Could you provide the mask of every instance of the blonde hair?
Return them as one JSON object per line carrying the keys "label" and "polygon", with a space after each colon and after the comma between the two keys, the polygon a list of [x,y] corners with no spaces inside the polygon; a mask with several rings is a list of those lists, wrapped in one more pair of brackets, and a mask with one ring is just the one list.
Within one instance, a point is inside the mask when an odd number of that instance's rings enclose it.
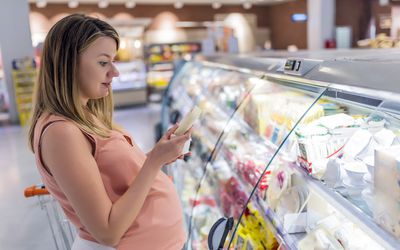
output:
{"label": "blonde hair", "polygon": [[[31,117],[31,123],[29,131],[29,144],[32,151],[34,151],[33,143],[35,126],[41,116],[45,112],[62,116],[76,123],[80,128],[86,132],[98,135],[102,137],[107,137],[110,130],[115,127],[112,120],[113,112],[113,104],[111,91],[106,97],[94,100],[89,100],[86,107],[83,107],[79,98],[79,89],[77,83],[77,73],[80,54],[84,51],[99,37],[108,37],[113,38],[116,42],[117,50],[119,46],[119,37],[115,29],[107,23],[99,19],[80,14],[72,14],[58,21],[50,30],[45,39],[38,78],[34,94],[34,105]],[[84,112],[86,108],[105,125],[107,129],[101,127]]]}

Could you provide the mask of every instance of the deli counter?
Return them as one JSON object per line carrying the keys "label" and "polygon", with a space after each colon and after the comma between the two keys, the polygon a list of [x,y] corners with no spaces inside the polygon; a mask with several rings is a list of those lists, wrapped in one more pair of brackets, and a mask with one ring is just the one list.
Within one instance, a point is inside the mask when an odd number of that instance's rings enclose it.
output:
{"label": "deli counter", "polygon": [[172,124],[178,122],[196,105],[202,109],[202,115],[194,126],[191,144],[192,155],[167,167],[168,172],[174,180],[183,206],[188,238],[186,249],[196,250],[214,248],[209,238],[215,223],[221,218],[232,218],[232,228],[217,249],[400,249],[400,85],[400,51],[391,49],[391,53],[375,53],[355,52],[348,56],[336,57],[332,55],[319,58],[292,57],[288,58],[269,57],[263,58],[230,57],[222,56],[186,62],[175,74],[164,96],[162,111],[162,126],[164,131]]}

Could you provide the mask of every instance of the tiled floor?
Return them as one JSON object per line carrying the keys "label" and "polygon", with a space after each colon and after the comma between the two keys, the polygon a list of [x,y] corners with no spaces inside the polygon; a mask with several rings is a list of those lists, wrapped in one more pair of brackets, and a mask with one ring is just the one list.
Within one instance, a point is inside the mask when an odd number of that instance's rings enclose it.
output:
{"label": "tiled floor", "polygon": [[[41,183],[38,173],[34,164],[34,156],[28,149],[26,137],[27,131],[18,126],[10,126],[6,127],[0,127],[0,250],[52,250],[56,249],[51,235],[46,216],[44,211],[39,208],[37,200],[35,197],[28,199],[24,198],[23,194],[23,190],[28,186]],[[120,110],[115,112],[115,121],[126,129],[133,137],[139,146],[146,152],[151,149],[155,142],[154,135],[154,126],[160,119],[160,106],[155,104],[145,106]]]}

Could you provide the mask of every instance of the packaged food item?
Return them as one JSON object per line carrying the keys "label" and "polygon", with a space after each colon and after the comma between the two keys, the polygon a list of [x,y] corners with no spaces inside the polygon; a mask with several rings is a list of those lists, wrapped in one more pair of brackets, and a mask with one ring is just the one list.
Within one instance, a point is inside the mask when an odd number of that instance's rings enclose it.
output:
{"label": "packaged food item", "polygon": [[[346,148],[351,159],[355,154],[359,154],[367,145],[371,136],[368,131],[361,128],[365,122],[364,122],[363,118],[355,118],[346,114],[336,114],[322,117],[309,124],[303,124],[296,129],[295,133],[297,138],[298,148],[298,161],[300,165],[307,169],[312,176],[319,179],[324,175],[327,165],[329,159],[340,157],[342,156],[348,139],[351,145]],[[361,136],[365,143],[357,143],[357,141]],[[349,140],[355,133],[360,133],[353,140]],[[369,137],[364,134],[368,133]]]}
{"label": "packaged food item", "polygon": [[174,134],[178,136],[182,135],[189,129],[190,129],[196,120],[198,120],[202,112],[200,108],[196,106],[194,106],[190,112],[180,121],[179,127],[175,130]]}
{"label": "packaged food item", "polygon": [[[194,106],[192,110],[182,119],[178,127],[172,136],[178,136],[182,135],[188,130],[192,127],[196,120],[198,120],[202,112],[200,108],[196,106]],[[182,154],[186,154],[190,152],[190,148],[191,140],[190,138],[189,140],[187,140],[183,147],[182,152]]]}
{"label": "packaged food item", "polygon": [[278,245],[275,237],[271,231],[266,224],[263,218],[256,209],[254,209],[251,202],[246,209],[246,211],[243,216],[242,220],[238,226],[237,232],[233,240],[233,249],[253,250],[264,249],[270,250],[275,249],[279,246]]}
{"label": "packaged food item", "polygon": [[400,156],[400,145],[377,149],[375,152],[374,185],[374,192],[375,204],[373,213],[375,221],[379,224],[386,230],[391,233],[399,239],[400,239]]}
{"label": "packaged food item", "polygon": [[384,128],[374,134],[374,138],[378,143],[380,145],[384,147],[388,147],[392,145],[396,136],[391,130]]}

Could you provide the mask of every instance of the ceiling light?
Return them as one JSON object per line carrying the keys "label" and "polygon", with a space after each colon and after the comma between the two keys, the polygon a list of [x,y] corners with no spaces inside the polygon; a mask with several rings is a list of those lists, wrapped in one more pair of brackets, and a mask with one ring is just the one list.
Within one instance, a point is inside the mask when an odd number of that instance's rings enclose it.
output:
{"label": "ceiling light", "polygon": [[243,3],[243,8],[246,9],[250,9],[252,6],[251,2],[246,1],[246,2]]}
{"label": "ceiling light", "polygon": [[47,1],[45,0],[37,0],[36,3],[36,7],[39,8],[45,8],[47,5]]}
{"label": "ceiling light", "polygon": [[177,9],[181,9],[183,6],[184,5],[182,1],[178,1],[174,3],[174,7]]}
{"label": "ceiling light", "polygon": [[222,7],[222,4],[219,2],[213,2],[212,5],[213,10],[214,9],[218,9]]}
{"label": "ceiling light", "polygon": [[109,5],[109,1],[107,0],[99,0],[98,5],[99,8],[107,8]]}
{"label": "ceiling light", "polygon": [[77,0],[69,0],[68,3],[68,7],[71,8],[77,8],[79,5],[79,1]]}
{"label": "ceiling light", "polygon": [[136,4],[133,0],[129,0],[125,2],[125,7],[128,8],[133,8],[137,5]]}
{"label": "ceiling light", "polygon": [[138,49],[142,46],[142,44],[140,40],[135,40],[134,42],[134,46],[137,50]]}

